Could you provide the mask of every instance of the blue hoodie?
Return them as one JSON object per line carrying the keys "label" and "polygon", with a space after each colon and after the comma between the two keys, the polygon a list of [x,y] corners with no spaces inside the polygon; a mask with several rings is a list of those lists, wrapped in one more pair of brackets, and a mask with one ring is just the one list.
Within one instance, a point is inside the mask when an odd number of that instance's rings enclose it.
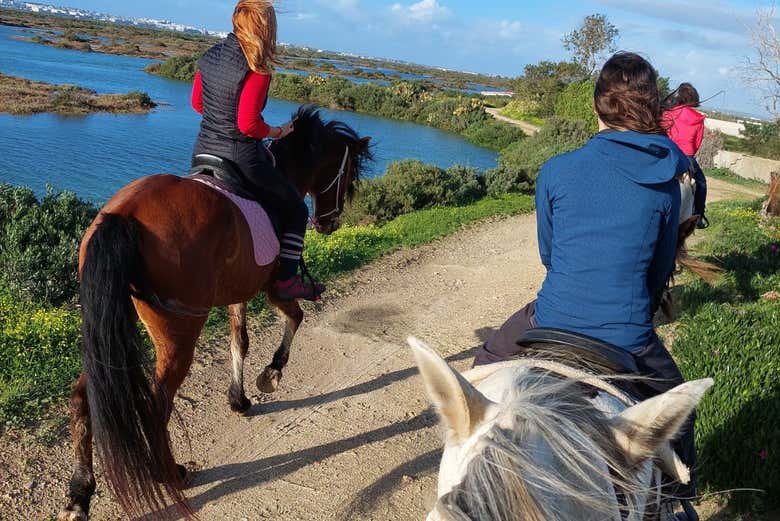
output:
{"label": "blue hoodie", "polygon": [[560,328],[592,336],[632,352],[640,351],[650,342],[653,334],[651,300],[663,290],[674,266],[680,206],[680,188],[675,176],[688,168],[688,159],[668,137],[629,131],[606,130],[599,133],[580,149],[552,158],[542,167],[537,182],[536,205],[539,249],[547,274],[535,306],[535,319],[539,327]]}

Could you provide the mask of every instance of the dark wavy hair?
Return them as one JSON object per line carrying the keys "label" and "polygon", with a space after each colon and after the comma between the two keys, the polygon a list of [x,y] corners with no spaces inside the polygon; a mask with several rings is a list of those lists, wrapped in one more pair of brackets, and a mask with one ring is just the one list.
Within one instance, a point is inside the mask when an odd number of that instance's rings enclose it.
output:
{"label": "dark wavy hair", "polygon": [[657,84],[657,72],[649,62],[637,54],[622,51],[613,55],[604,65],[597,80],[594,95],[594,107],[601,120],[608,126],[612,128],[631,130],[643,133],[663,134],[661,101]]}
{"label": "dark wavy hair", "polygon": [[698,92],[692,84],[685,82],[680,84],[678,88],[671,94],[665,103],[666,106],[671,107],[683,106],[696,107],[700,106],[700,98]]}

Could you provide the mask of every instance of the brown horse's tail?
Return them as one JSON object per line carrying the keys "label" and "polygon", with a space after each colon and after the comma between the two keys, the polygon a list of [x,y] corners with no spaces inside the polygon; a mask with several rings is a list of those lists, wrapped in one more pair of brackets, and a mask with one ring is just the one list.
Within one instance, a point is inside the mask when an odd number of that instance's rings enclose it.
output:
{"label": "brown horse's tail", "polygon": [[137,317],[131,298],[131,286],[139,287],[142,271],[135,222],[117,214],[104,214],[87,245],[81,271],[82,353],[91,423],[98,453],[107,479],[117,499],[128,514],[137,517],[149,512],[160,514],[171,499],[187,517],[192,514],[181,491],[181,480],[170,449],[166,425],[166,402],[163,390],[154,388],[148,377],[146,349],[136,324]]}

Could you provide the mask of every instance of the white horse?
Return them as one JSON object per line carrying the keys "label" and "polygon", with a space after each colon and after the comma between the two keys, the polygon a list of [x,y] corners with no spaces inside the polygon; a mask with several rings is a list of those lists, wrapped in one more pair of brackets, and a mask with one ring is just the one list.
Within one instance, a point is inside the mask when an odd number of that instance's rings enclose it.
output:
{"label": "white horse", "polygon": [[[428,516],[428,521],[641,521],[645,519],[669,519],[659,515],[661,500],[661,472],[686,484],[690,474],[668,444],[713,382],[710,378],[689,382],[635,405],[625,394],[603,379],[550,361],[523,359],[477,367],[463,374],[455,373],[433,349],[413,338],[408,338],[430,398],[437,409],[447,432],[439,474],[437,504]],[[591,398],[584,384],[598,392]]]}

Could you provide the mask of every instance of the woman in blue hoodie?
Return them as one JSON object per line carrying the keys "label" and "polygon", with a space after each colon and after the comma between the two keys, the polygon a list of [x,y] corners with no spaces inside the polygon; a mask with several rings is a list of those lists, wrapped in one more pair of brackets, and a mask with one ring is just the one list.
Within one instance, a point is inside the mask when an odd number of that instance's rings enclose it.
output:
{"label": "woman in blue hoodie", "polygon": [[[536,204],[539,250],[547,274],[536,300],[511,317],[477,353],[475,365],[497,362],[517,355],[522,350],[514,342],[530,327],[558,328],[586,335],[614,345],[632,354],[642,374],[658,380],[649,382],[642,391],[646,398],[666,391],[683,382],[680,371],[654,331],[652,320],[675,264],[680,204],[680,189],[676,176],[688,169],[689,160],[667,136],[662,126],[662,110],[656,82],[657,75],[651,64],[637,54],[621,52],[610,58],[602,69],[595,88],[594,108],[599,120],[599,132],[580,149],[552,158],[542,168],[537,179]],[[691,422],[677,449],[684,462],[692,468],[695,460]],[[695,493],[693,486],[675,491],[679,498],[691,497]],[[694,511],[687,517],[696,519]]]}

